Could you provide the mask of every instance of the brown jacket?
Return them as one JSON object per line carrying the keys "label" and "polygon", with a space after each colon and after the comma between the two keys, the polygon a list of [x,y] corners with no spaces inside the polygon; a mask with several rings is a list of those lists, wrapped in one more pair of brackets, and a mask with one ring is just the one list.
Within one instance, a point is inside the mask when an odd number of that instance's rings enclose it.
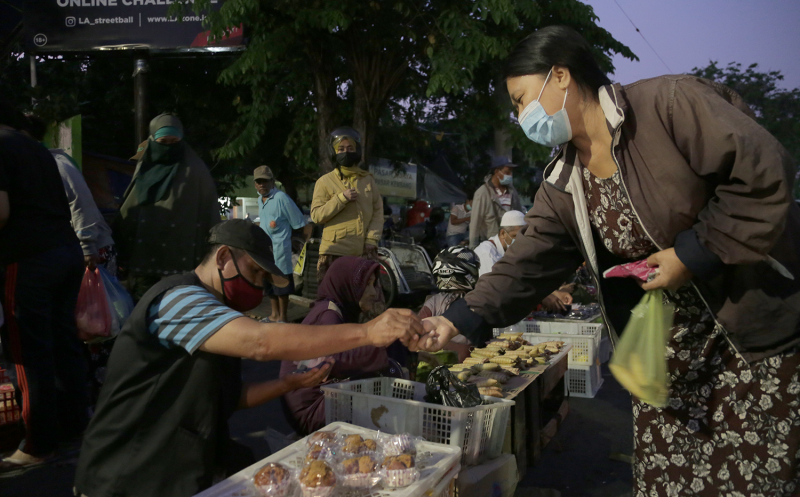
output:
{"label": "brown jacket", "polygon": [[[735,351],[751,362],[800,344],[800,209],[791,197],[795,166],[784,148],[749,116],[753,115],[736,94],[708,80],[680,75],[649,79],[624,87],[617,85],[603,87],[598,95],[614,140],[613,150],[629,200],[650,238],[661,249],[674,247],[679,258],[695,275],[693,281]],[[603,270],[593,238],[575,149],[567,143],[545,171],[546,178],[526,219],[529,226],[489,274],[482,276],[473,292],[452,306],[445,315],[474,343],[486,338],[486,329],[518,322],[538,302],[563,282],[585,260],[596,281]],[[604,310],[617,295],[600,293],[600,300]]]}

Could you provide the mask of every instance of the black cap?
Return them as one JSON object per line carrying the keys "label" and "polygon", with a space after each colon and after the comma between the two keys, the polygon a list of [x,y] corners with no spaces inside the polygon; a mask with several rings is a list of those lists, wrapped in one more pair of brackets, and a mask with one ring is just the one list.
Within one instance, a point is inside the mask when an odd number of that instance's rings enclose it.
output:
{"label": "black cap", "polygon": [[503,167],[507,166],[513,168],[517,168],[517,165],[511,162],[510,159],[504,156],[494,156],[492,160],[490,169],[494,169]]}
{"label": "black cap", "polygon": [[275,266],[272,245],[272,241],[265,231],[248,220],[240,219],[223,221],[210,229],[209,244],[220,244],[244,250],[255,262],[269,274],[271,284],[276,287],[283,288],[289,285],[289,279]]}

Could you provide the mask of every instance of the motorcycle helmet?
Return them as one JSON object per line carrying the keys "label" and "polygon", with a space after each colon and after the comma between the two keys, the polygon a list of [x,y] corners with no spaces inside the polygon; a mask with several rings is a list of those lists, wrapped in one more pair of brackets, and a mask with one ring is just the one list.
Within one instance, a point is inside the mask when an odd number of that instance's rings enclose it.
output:
{"label": "motorcycle helmet", "polygon": [[[337,128],[330,134],[329,141],[329,149],[331,160],[336,167],[349,167],[357,165],[361,160],[362,156],[361,139],[360,135],[357,131],[350,127],[345,126]],[[343,139],[350,139],[355,144],[355,152],[349,152],[337,153],[337,148],[339,144]]]}
{"label": "motorcycle helmet", "polygon": [[434,264],[433,273],[436,278],[437,286],[440,290],[464,290],[468,291],[474,289],[478,277],[480,262],[476,254],[471,249],[460,246],[453,246],[441,251],[434,259]]}

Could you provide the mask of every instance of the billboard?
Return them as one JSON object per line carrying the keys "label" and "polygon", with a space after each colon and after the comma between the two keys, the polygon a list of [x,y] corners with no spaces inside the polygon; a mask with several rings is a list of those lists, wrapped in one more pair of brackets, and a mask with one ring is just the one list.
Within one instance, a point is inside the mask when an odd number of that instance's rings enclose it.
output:
{"label": "billboard", "polygon": [[372,174],[382,196],[413,198],[417,198],[417,166],[412,164],[403,164],[401,168],[396,169],[389,160],[379,159],[377,164],[370,165],[369,169]]}
{"label": "billboard", "polygon": [[[210,45],[208,31],[203,27],[204,14],[190,13],[179,18],[168,14],[173,0],[39,0],[24,2],[25,41],[29,49],[38,52],[84,51],[123,49],[166,50],[188,49],[205,50],[234,50],[243,46],[243,31],[241,26],[233,30],[228,37]],[[223,0],[211,0],[212,9],[218,9]]]}

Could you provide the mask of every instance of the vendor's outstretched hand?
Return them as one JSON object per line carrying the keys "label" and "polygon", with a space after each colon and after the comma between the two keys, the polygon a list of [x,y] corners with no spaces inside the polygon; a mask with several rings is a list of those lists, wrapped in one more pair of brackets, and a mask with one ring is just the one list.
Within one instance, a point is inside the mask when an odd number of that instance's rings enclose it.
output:
{"label": "vendor's outstretched hand", "polygon": [[693,276],[692,272],[679,260],[673,247],[656,253],[652,255],[646,260],[649,267],[658,267],[659,271],[657,275],[652,281],[641,284],[641,288],[646,291],[661,289],[676,291],[691,280]]}
{"label": "vendor's outstretched hand", "polygon": [[426,334],[420,338],[417,346],[417,350],[421,350],[433,352],[439,350],[454,337],[459,334],[452,322],[442,316],[434,316],[423,320],[423,324],[425,328]]}
{"label": "vendor's outstretched hand", "polygon": [[403,344],[411,349],[416,348],[419,337],[425,333],[420,319],[414,312],[408,309],[388,309],[378,317],[366,323],[368,340],[374,347],[386,347],[395,341],[399,339]]}

